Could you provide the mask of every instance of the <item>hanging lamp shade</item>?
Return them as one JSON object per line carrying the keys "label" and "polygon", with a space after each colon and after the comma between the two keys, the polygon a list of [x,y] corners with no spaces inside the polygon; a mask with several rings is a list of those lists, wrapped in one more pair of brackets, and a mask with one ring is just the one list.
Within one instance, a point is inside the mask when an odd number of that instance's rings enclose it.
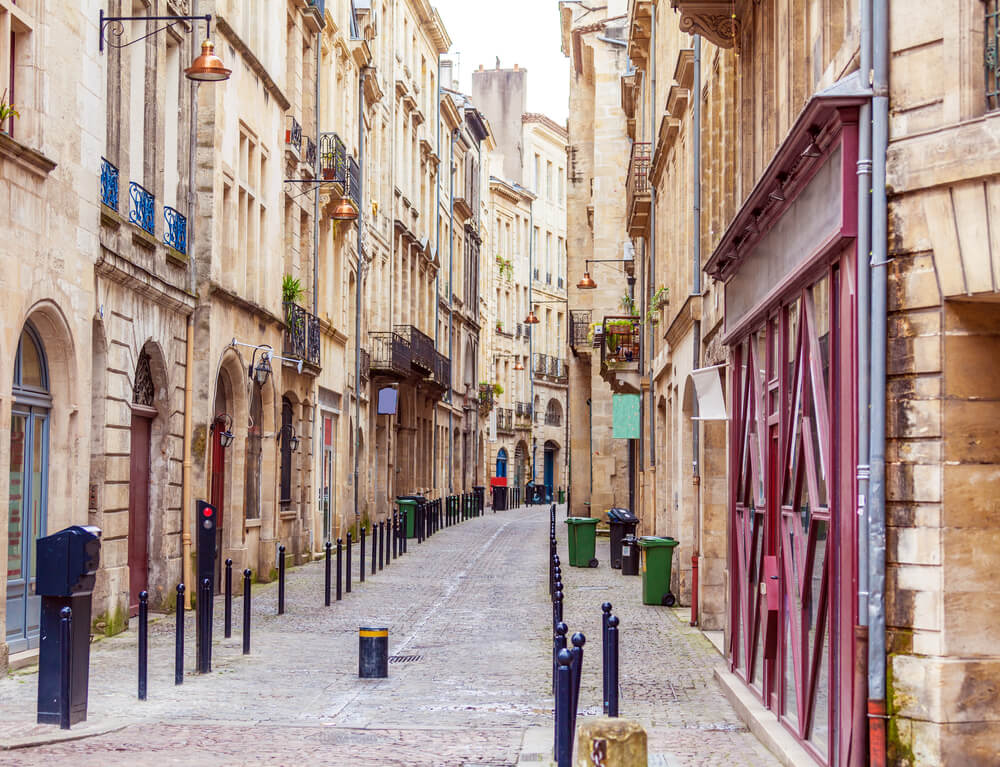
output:
{"label": "hanging lamp shade", "polygon": [[589,271],[585,271],[583,277],[577,285],[577,289],[585,290],[596,289],[597,285],[595,281],[590,277]]}
{"label": "hanging lamp shade", "polygon": [[185,74],[188,79],[201,82],[214,82],[228,80],[231,74],[231,70],[225,67],[222,61],[214,52],[214,44],[209,40],[205,40],[202,44],[202,53],[194,61],[191,66],[185,70]]}
{"label": "hanging lamp shade", "polygon": [[529,325],[539,324],[539,320],[531,309],[528,314],[523,323]]}
{"label": "hanging lamp shade", "polygon": [[355,221],[358,217],[358,212],[348,198],[342,198],[336,202],[331,214],[331,219],[338,221],[344,221],[348,222]]}
{"label": "hanging lamp shade", "polygon": [[523,363],[519,361],[517,361],[514,366],[514,370],[517,371],[522,371],[525,369]]}

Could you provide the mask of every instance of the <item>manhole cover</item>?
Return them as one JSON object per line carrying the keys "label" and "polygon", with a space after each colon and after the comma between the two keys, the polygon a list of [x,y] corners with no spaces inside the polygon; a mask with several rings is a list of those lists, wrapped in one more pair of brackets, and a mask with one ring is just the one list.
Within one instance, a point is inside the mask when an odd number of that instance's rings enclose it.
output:
{"label": "manhole cover", "polygon": [[407,655],[403,656],[392,656],[388,659],[391,664],[409,663],[418,661],[422,659],[422,655]]}

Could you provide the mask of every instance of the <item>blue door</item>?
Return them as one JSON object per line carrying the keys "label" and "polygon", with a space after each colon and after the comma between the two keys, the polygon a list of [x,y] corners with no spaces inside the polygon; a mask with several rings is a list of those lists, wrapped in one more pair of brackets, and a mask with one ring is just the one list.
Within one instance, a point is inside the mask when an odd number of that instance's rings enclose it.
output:
{"label": "blue door", "polygon": [[496,465],[496,477],[501,478],[507,478],[507,453],[502,447],[498,453]]}
{"label": "blue door", "polygon": [[544,483],[546,494],[546,498],[547,502],[551,502],[553,497],[554,475],[554,450],[546,448],[544,452]]}

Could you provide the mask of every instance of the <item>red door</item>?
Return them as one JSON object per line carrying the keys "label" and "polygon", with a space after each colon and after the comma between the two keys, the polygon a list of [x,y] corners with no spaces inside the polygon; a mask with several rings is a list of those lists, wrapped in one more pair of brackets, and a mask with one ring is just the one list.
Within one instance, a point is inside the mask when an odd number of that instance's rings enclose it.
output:
{"label": "red door", "polygon": [[215,582],[217,591],[222,589],[221,572],[224,518],[225,456],[226,450],[221,441],[225,427],[223,423],[217,420],[214,425],[212,432],[211,475],[211,493],[210,502],[215,509],[217,522],[216,531],[216,565]]}
{"label": "red door", "polygon": [[129,601],[131,616],[138,612],[139,593],[148,589],[149,488],[150,466],[150,444],[151,418],[133,413],[131,427],[128,551],[129,579]]}

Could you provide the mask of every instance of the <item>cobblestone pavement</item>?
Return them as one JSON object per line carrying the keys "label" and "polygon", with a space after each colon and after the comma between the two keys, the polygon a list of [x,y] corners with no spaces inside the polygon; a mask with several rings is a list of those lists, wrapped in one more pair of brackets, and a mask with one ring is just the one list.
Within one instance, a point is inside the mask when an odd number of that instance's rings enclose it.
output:
{"label": "cobblestone pavement", "polygon": [[[315,563],[289,570],[285,616],[276,616],[276,584],[254,586],[251,656],[242,656],[240,634],[241,600],[235,600],[233,639],[221,639],[221,604],[217,615],[212,674],[195,675],[193,615],[187,619],[188,672],[183,686],[173,686],[174,616],[164,616],[150,626],[149,700],[137,701],[135,631],[97,642],[92,647],[89,720],[69,733],[86,738],[46,743],[63,735],[58,729],[34,725],[36,677],[30,669],[0,680],[0,747],[42,743],[0,753],[0,765],[44,765],[72,763],[75,767],[197,765],[346,765],[361,767],[507,767],[518,763],[525,732],[551,727],[551,618],[546,571],[548,512],[541,507],[484,516],[441,531],[420,546],[411,540],[408,553],[326,609],[322,604],[323,566]],[[622,715],[639,719],[650,727],[651,764],[765,766],[776,763],[737,719],[710,676],[720,656],[698,632],[681,625],[669,610],[639,605],[639,578],[626,579],[606,566],[606,542],[599,544],[600,569],[567,569],[565,617],[572,631],[583,630],[591,640],[581,691],[581,714],[596,713],[600,705],[600,602],[611,600],[622,621]],[[378,623],[390,628],[390,655],[400,657],[385,681],[357,679],[357,627]]]}

